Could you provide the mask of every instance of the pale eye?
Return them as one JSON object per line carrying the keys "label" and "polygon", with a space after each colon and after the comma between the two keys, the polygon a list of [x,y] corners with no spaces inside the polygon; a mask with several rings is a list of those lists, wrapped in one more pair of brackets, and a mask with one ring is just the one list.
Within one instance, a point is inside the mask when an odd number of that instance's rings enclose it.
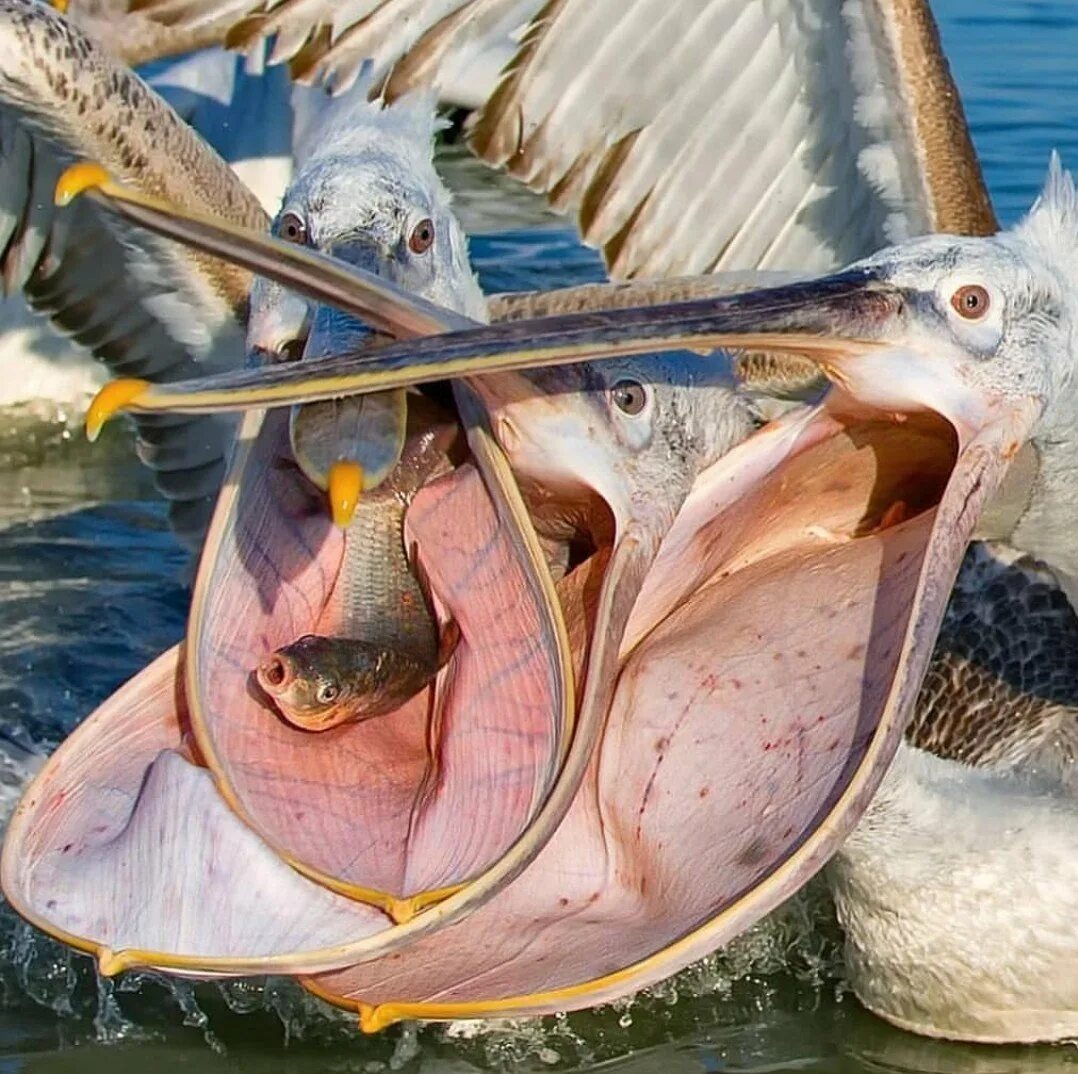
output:
{"label": "pale eye", "polygon": [[306,223],[300,215],[293,211],[288,211],[281,216],[277,226],[277,236],[286,241],[299,245],[306,245],[308,241],[308,236]]}
{"label": "pale eye", "polygon": [[951,307],[966,320],[975,321],[983,319],[989,312],[991,305],[990,295],[986,288],[980,285],[973,284],[959,287],[951,297]]}
{"label": "pale eye", "polygon": [[413,228],[408,240],[409,249],[415,254],[423,254],[432,247],[435,237],[435,229],[432,219],[424,218]]}
{"label": "pale eye", "polygon": [[627,379],[616,382],[610,390],[610,397],[615,406],[624,413],[630,416],[639,415],[644,409],[647,402],[647,395],[646,390],[642,384],[636,381]]}
{"label": "pale eye", "polygon": [[338,698],[340,691],[338,685],[331,683],[324,683],[318,688],[317,699],[320,704],[330,704]]}

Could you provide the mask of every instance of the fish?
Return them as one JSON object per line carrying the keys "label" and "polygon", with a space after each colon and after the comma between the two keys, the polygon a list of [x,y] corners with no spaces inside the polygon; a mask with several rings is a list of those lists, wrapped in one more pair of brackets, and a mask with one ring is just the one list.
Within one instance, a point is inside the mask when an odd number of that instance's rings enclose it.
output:
{"label": "fish", "polygon": [[437,663],[390,646],[375,644],[356,638],[326,637],[308,634],[274,652],[258,669],[258,681],[285,718],[294,726],[313,731],[325,730],[350,721],[361,721],[393,712],[431,681],[437,669]]}
{"label": "fish", "polygon": [[[382,483],[359,499],[346,539],[346,548],[330,610],[332,633],[307,633],[270,653],[254,670],[258,685],[286,722],[307,731],[324,731],[347,722],[365,720],[392,713],[429,684],[452,650],[454,634],[451,623],[441,631],[420,568],[410,557],[404,538],[405,514],[413,498],[424,485],[451,471],[457,428],[431,400],[414,393],[409,408],[409,429],[400,460]],[[297,444],[297,424],[292,425],[292,442]]]}

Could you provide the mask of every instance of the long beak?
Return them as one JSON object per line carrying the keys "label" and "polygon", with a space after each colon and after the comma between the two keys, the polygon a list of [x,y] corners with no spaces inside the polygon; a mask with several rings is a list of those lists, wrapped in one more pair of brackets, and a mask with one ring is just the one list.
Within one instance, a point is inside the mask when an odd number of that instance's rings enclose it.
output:
{"label": "long beak", "polygon": [[[323,254],[204,217],[126,189],[92,165],[78,165],[63,176],[57,188],[58,200],[68,200],[84,190],[105,208],[172,239],[243,266],[318,303],[339,309],[398,339],[449,331],[449,335],[420,343],[296,364],[291,363],[163,386],[132,380],[115,381],[102,390],[87,414],[87,432],[93,440],[106,420],[119,410],[219,411],[299,404],[456,377],[568,363],[627,354],[676,349],[711,350],[723,345],[805,355],[824,361],[835,352],[834,319],[827,316],[829,306],[853,299],[863,275],[813,283],[810,291],[782,288],[737,296],[583,313],[508,323],[458,334],[474,325],[468,319],[402,292],[379,278]],[[824,303],[804,324],[797,325],[798,298]],[[871,334],[861,340],[847,332],[841,349],[844,354],[873,345]],[[880,312],[887,299],[861,295],[865,313]],[[684,287],[675,293],[698,294],[702,288]]]}
{"label": "long beak", "polygon": [[905,304],[905,295],[867,272],[857,271],[785,287],[691,302],[613,310],[494,325],[393,345],[372,353],[349,354],[298,364],[289,364],[161,385],[119,380],[103,388],[89,410],[86,427],[93,436],[116,410],[210,412],[288,405],[447,379],[668,350],[710,351],[722,347],[807,355],[828,371],[846,357],[886,347],[881,330],[892,323]]}
{"label": "long beak", "polygon": [[379,279],[325,255],[201,217],[124,189],[97,172],[75,169],[62,179],[58,191],[65,198],[86,187],[106,207],[171,238],[239,264],[295,290],[322,305],[338,308],[400,338],[446,332],[445,335],[401,343],[373,353],[360,352],[162,385],[122,379],[106,386],[93,402],[86,420],[91,439],[116,410],[207,412],[301,404],[439,380],[667,350],[710,351],[720,347],[800,356],[816,362],[828,376],[858,393],[848,358],[886,352],[900,390],[893,399],[879,399],[880,376],[863,362],[857,363],[872,383],[872,404],[920,408],[939,390],[938,369],[923,367],[914,386],[905,362],[894,362],[905,309],[918,296],[896,287],[869,269],[855,269],[820,279],[734,295],[511,322],[477,329],[468,319],[410,296]]}

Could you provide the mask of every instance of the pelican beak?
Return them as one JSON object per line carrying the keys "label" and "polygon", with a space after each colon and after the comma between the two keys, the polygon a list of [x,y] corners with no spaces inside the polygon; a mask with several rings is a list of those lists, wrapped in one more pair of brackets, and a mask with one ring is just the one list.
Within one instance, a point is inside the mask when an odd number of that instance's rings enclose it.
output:
{"label": "pelican beak", "polygon": [[[375,1030],[400,1020],[537,1016],[610,1002],[660,981],[728,942],[801,887],[824,864],[860,819],[891,762],[920,690],[956,572],[981,508],[1001,479],[1011,447],[1028,434],[1036,411],[1022,406],[990,422],[962,446],[953,425],[932,413],[895,414],[867,408],[836,392],[818,407],[793,412],[749,437],[700,476],[654,554],[634,544],[640,529],[627,527],[615,546],[598,609],[588,600],[589,580],[561,591],[573,639],[581,622],[592,622],[593,654],[602,624],[613,624],[620,650],[616,663],[592,657],[601,675],[616,673],[597,758],[562,826],[525,873],[470,918],[389,958],[303,979],[312,993],[357,1013],[365,1030]],[[621,619],[625,596],[636,593],[627,624]],[[593,676],[589,663],[588,688],[609,688]]]}
{"label": "pelican beak", "polygon": [[510,459],[548,484],[575,457],[591,489],[606,501],[619,526],[596,608],[579,591],[562,594],[570,627],[583,618],[592,644],[584,701],[608,705],[598,758],[562,826],[522,878],[479,909],[468,924],[419,942],[396,959],[367,963],[305,981],[315,994],[355,1011],[370,1031],[398,1020],[540,1015],[611,1001],[661,980],[727,942],[799,888],[832,854],[862,815],[890,763],[916,702],[955,575],[979,515],[1038,416],[1038,401],[990,399],[965,386],[957,362],[919,350],[912,315],[917,299],[872,274],[861,272],[721,302],[721,342],[814,355],[843,389],[760,430],[703,473],[659,542],[619,495],[617,473],[559,422],[555,398],[528,400],[529,378],[509,373],[472,381],[490,410],[492,425]]}
{"label": "pelican beak", "polygon": [[[435,678],[391,712],[314,734],[284,722],[257,684],[265,656],[309,633],[344,639],[349,607],[386,582],[383,547],[333,525],[291,450],[288,413],[246,414],[200,560],[184,652],[171,652],[109,701],[51,766],[8,834],[2,875],[5,889],[25,916],[72,945],[97,953],[104,973],[139,965],[200,974],[314,971],[390,952],[468,916],[527,867],[556,830],[577,793],[598,734],[578,728],[572,653],[554,585],[515,484],[473,398],[460,387],[459,419],[415,412],[414,438],[446,444],[444,471],[416,491],[392,539],[421,585],[446,645]],[[156,882],[178,863],[198,862],[190,874],[199,891],[188,896]],[[175,912],[177,898],[205,908],[196,927]],[[242,869],[257,858],[265,869],[248,880]],[[54,899],[53,884],[72,894]],[[101,778],[86,779],[87,763]]]}
{"label": "pelican beak", "polygon": [[[312,485],[327,493],[332,520],[341,528],[349,527],[362,496],[376,488],[392,473],[400,460],[406,437],[408,406],[405,389],[299,405],[290,409],[289,436],[294,461]],[[318,307],[305,345],[303,361],[370,339],[366,326],[327,307]]]}
{"label": "pelican beak", "polygon": [[593,412],[605,406],[604,393],[580,392],[578,380],[564,376],[565,370],[542,370],[529,373],[507,373],[469,379],[470,388],[483,402],[494,435],[512,470],[539,498],[531,503],[537,515],[550,503],[564,516],[576,515],[576,528],[586,530],[595,549],[593,572],[602,579],[594,594],[594,607],[588,609],[586,639],[582,647],[587,669],[580,700],[578,732],[598,738],[615,694],[625,630],[662,538],[672,522],[676,506],[651,511],[647,505],[653,497],[633,497],[632,465],[619,444],[596,439],[595,430],[607,424],[602,415]]}
{"label": "pelican beak", "polygon": [[[104,973],[140,966],[201,975],[316,971],[387,953],[467,916],[525,868],[556,829],[577,792],[595,740],[576,734],[574,677],[569,644],[556,593],[513,481],[493,442],[470,413],[464,419],[473,457],[447,450],[452,468],[419,490],[407,510],[399,542],[410,551],[437,620],[452,640],[433,682],[389,713],[315,734],[285,723],[256,684],[256,673],[268,654],[308,633],[341,637],[343,616],[370,572],[375,586],[395,583],[383,572],[384,545],[335,527],[290,456],[287,413],[246,414],[200,562],[184,651],[173,650],[116,694],[56,756],[8,832],[2,873],[5,891],[23,914],[53,936],[97,955]],[[413,431],[419,438],[460,436],[443,414]],[[198,908],[197,925],[175,911],[177,897]]]}
{"label": "pelican beak", "polygon": [[[873,268],[855,268],[829,277],[762,290],[700,300],[511,322],[404,342],[371,353],[339,355],[304,364],[234,372],[165,386],[118,380],[106,386],[91,406],[87,427],[94,431],[116,410],[206,412],[296,404],[450,378],[465,377],[667,350],[748,349],[812,360],[844,390],[868,404],[893,411],[938,409],[969,434],[986,420],[993,402],[978,398],[963,385],[962,366],[971,356],[938,354],[918,348],[911,328],[921,295],[894,285]],[[320,297],[332,305],[328,287]]]}

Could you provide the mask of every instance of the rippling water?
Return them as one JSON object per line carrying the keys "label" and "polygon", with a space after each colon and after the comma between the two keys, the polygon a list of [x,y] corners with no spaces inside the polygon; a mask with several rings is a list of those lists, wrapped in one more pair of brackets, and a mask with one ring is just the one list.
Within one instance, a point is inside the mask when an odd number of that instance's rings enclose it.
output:
{"label": "rippling water", "polygon": [[[482,1069],[702,1072],[1078,1071],[1074,1047],[990,1049],[923,1040],[894,1030],[864,1012],[842,986],[837,932],[825,898],[812,889],[726,951],[650,995],[612,1009],[495,1028],[468,1026],[394,1029],[373,1040],[356,1036],[349,1019],[277,981],[191,987],[136,976],[101,985],[86,959],[74,958],[0,910],[0,1074],[10,1071],[234,1071],[461,1072]],[[187,563],[118,429],[92,450],[59,426],[8,413],[0,441],[0,738],[13,761],[0,765],[0,810],[9,807],[36,760],[31,751],[53,747],[97,702],[182,634]],[[1039,189],[1052,147],[1078,168],[1078,0],[936,0],[935,7],[999,214],[1008,224],[1026,209]],[[472,253],[488,290],[554,286],[600,278],[600,264],[533,198],[500,182],[457,149],[444,154],[467,225],[477,235]]]}

